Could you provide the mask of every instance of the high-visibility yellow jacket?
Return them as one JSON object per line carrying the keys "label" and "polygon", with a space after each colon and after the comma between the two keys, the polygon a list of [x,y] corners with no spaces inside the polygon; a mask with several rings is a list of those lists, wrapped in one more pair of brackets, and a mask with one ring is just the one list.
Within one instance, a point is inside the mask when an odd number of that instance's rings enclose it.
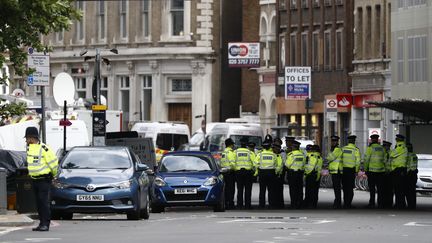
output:
{"label": "high-visibility yellow jacket", "polygon": [[42,143],[37,144],[29,144],[27,148],[27,160],[28,166],[29,176],[33,178],[41,176],[48,175],[56,176],[58,169],[58,160],[56,156],[50,148],[46,145]]}
{"label": "high-visibility yellow jacket", "polygon": [[415,171],[417,169],[418,165],[418,158],[416,154],[412,152],[408,152],[408,153],[407,170],[410,171]]}
{"label": "high-visibility yellow jacket", "polygon": [[391,170],[391,164],[390,155],[390,151],[385,150],[385,172],[390,172]]}
{"label": "high-visibility yellow jacket", "polygon": [[235,162],[234,170],[236,170],[237,171],[242,169],[251,170],[254,168],[254,164],[255,156],[253,152],[246,148],[238,148],[235,152],[236,157]]}
{"label": "high-visibility yellow jacket", "polygon": [[373,143],[369,145],[369,146],[366,150],[364,157],[364,168],[365,172],[385,172],[385,150],[383,146],[377,143]]}
{"label": "high-visibility yellow jacket", "polygon": [[327,158],[326,158],[329,164],[329,166],[328,164],[330,174],[337,174],[338,172],[342,173],[342,151],[340,147],[335,147],[327,156]]}
{"label": "high-visibility yellow jacket", "polygon": [[406,145],[404,141],[397,141],[395,148],[396,149],[391,150],[390,154],[391,164],[391,169],[392,171],[396,169],[397,168],[407,168],[408,152]]}
{"label": "high-visibility yellow jacket", "polygon": [[258,169],[276,169],[278,165],[277,164],[277,155],[270,149],[265,149],[255,157],[255,167]]}
{"label": "high-visibility yellow jacket", "polygon": [[276,154],[276,160],[277,164],[276,169],[276,174],[280,175],[282,173],[283,169],[283,162],[281,154]]}
{"label": "high-visibility yellow jacket", "polygon": [[285,165],[289,170],[293,170],[297,171],[304,170],[304,167],[306,163],[306,157],[303,152],[302,152],[299,150],[295,150],[291,152],[290,152],[285,163]]}
{"label": "high-visibility yellow jacket", "polygon": [[317,182],[319,180],[321,176],[321,172],[323,164],[323,160],[319,152],[312,152],[308,154],[307,164],[305,166],[305,174],[308,175],[313,172],[316,172],[316,178]]}
{"label": "high-visibility yellow jacket", "polygon": [[220,161],[221,165],[221,167],[226,168],[232,170],[234,170],[235,166],[236,156],[234,151],[231,147],[227,147],[222,153],[222,156]]}
{"label": "high-visibility yellow jacket", "polygon": [[349,144],[343,147],[342,150],[342,163],[343,167],[348,168],[354,168],[357,173],[359,170],[361,159],[361,157],[359,149],[353,143],[349,143]]}

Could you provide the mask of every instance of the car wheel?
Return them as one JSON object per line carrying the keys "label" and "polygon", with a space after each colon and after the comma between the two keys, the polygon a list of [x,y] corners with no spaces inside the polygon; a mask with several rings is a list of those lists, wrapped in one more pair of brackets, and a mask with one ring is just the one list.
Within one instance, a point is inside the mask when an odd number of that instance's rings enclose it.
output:
{"label": "car wheel", "polygon": [[141,218],[146,219],[146,220],[149,219],[150,213],[150,198],[147,192],[147,202],[145,207],[141,211]]}
{"label": "car wheel", "polygon": [[59,212],[55,211],[51,211],[51,219],[54,220],[60,220],[60,216]]}
{"label": "car wheel", "polygon": [[130,220],[139,220],[140,218],[141,211],[140,204],[140,203],[138,199],[137,202],[136,209],[135,209],[131,212],[127,213],[127,219]]}
{"label": "car wheel", "polygon": [[58,220],[72,220],[73,216],[73,213],[63,213],[55,211],[51,213],[51,219]]}

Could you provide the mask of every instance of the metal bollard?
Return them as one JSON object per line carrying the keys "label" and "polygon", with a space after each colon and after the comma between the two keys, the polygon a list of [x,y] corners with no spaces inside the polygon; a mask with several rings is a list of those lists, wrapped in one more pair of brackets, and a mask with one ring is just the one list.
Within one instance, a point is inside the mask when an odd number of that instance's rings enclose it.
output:
{"label": "metal bollard", "polygon": [[6,214],[7,212],[7,186],[6,173],[6,169],[1,167],[0,168],[0,214]]}

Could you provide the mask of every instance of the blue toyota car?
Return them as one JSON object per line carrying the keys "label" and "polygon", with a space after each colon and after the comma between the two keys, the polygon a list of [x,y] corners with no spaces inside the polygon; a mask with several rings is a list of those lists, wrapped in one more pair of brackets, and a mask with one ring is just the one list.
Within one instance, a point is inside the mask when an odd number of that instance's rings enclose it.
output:
{"label": "blue toyota car", "polygon": [[215,212],[221,212],[225,211],[224,189],[223,177],[220,169],[211,154],[207,152],[189,151],[181,151],[179,152],[172,152],[164,155],[161,160],[155,173],[155,179],[152,185],[151,209],[153,213],[158,213],[164,211],[165,207],[178,206],[211,206]]}
{"label": "blue toyota car", "polygon": [[149,190],[150,186],[149,178],[147,174],[154,174],[146,165],[141,163],[138,156],[127,147],[117,146],[106,146],[102,147],[76,147],[70,150],[60,163],[58,176],[53,181],[52,186],[51,209],[53,219],[72,219],[74,213],[126,213],[129,220],[137,220],[141,218],[148,219],[150,210]]}

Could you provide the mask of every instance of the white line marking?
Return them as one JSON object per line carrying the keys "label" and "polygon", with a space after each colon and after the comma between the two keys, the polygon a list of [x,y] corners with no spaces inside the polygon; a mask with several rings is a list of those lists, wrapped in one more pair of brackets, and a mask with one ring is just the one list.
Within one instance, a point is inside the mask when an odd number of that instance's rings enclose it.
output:
{"label": "white line marking", "polygon": [[11,232],[22,229],[21,227],[0,227],[0,236],[3,235],[5,235]]}
{"label": "white line marking", "polygon": [[412,226],[427,227],[431,227],[432,225],[432,223],[426,223],[428,222],[423,223],[411,222],[404,224],[404,226]]}

